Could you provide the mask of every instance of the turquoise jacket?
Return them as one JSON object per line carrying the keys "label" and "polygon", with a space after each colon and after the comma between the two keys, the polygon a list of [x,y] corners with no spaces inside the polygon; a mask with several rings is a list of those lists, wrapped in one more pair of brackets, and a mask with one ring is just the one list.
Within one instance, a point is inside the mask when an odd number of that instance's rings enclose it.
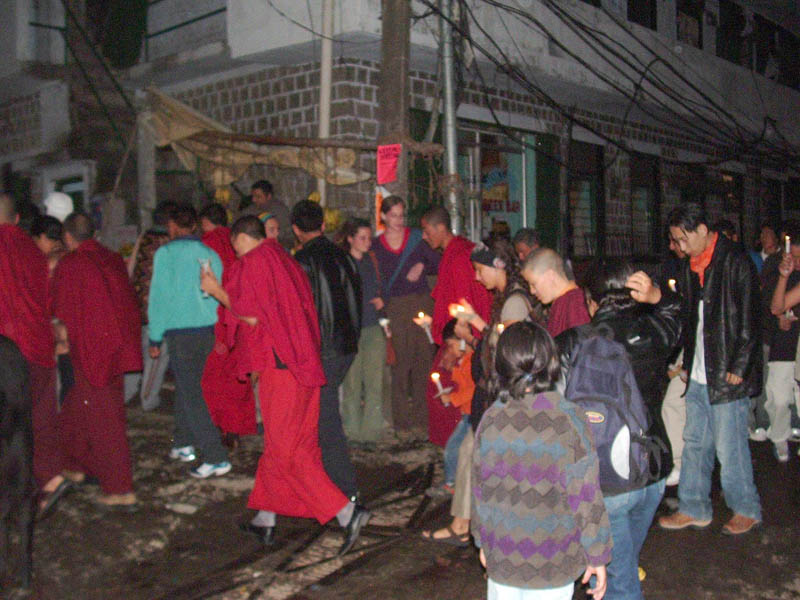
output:
{"label": "turquoise jacket", "polygon": [[218,255],[194,236],[185,236],[171,241],[158,249],[154,257],[153,270],[148,303],[149,337],[151,345],[159,345],[162,341],[165,333],[180,330],[197,330],[215,326],[217,319],[217,300],[212,297],[205,297],[200,287],[201,260],[209,260],[211,268],[218,280],[222,281],[222,264]]}

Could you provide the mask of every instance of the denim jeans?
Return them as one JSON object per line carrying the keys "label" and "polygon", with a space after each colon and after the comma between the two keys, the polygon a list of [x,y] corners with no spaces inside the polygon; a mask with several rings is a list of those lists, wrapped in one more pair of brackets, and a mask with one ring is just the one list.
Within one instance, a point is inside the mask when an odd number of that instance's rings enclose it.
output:
{"label": "denim jeans", "polygon": [[699,520],[712,520],[712,510],[710,493],[715,454],[721,464],[720,477],[726,503],[734,513],[759,520],[761,516],[760,500],[754,483],[752,465],[748,442],[748,417],[750,410],[750,400],[746,398],[711,406],[709,400],[707,386],[690,379],[686,397],[687,411],[681,472],[678,491],[680,512]]}
{"label": "denim jeans", "polygon": [[612,559],[608,566],[608,584],[606,597],[612,600],[643,600],[638,574],[639,555],[655,513],[664,494],[665,479],[641,489],[605,498],[604,502],[609,516],[613,544]]}
{"label": "denim jeans", "polygon": [[452,487],[455,483],[459,452],[462,442],[470,426],[469,419],[469,415],[463,415],[461,420],[458,423],[446,443],[444,451],[444,483]]}

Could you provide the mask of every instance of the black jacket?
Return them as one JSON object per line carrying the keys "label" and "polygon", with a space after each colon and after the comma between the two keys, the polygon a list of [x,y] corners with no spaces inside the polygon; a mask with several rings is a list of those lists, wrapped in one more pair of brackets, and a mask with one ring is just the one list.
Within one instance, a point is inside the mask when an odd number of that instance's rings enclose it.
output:
{"label": "black jacket", "polygon": [[319,236],[305,244],[294,256],[308,275],[318,315],[321,335],[321,358],[353,354],[357,352],[360,332],[362,295],[360,278],[356,267],[350,256],[324,236]]}
{"label": "black jacket", "polygon": [[[699,277],[690,268],[688,259],[684,263],[680,286],[682,292],[685,329],[683,366],[691,376],[698,322],[698,302],[703,299],[704,326],[703,331],[706,376],[710,403],[714,405],[760,394],[762,387],[763,353],[762,348],[762,310],[758,276],[753,262],[745,252],[722,235],[718,236],[712,259],[705,272],[704,286],[700,288]],[[726,383],[725,376],[728,371],[743,378],[742,383],[737,385]]]}
{"label": "black jacket", "polygon": [[639,304],[618,310],[601,308],[594,315],[591,324],[569,329],[555,338],[560,354],[563,378],[565,382],[574,349],[581,340],[595,332],[604,333],[624,346],[631,360],[632,370],[643,399],[647,406],[651,421],[648,435],[661,441],[667,449],[660,457],[659,479],[666,477],[672,469],[672,454],[661,414],[664,395],[668,384],[667,370],[669,359],[681,336],[681,299],[665,288],[660,302],[655,305]]}

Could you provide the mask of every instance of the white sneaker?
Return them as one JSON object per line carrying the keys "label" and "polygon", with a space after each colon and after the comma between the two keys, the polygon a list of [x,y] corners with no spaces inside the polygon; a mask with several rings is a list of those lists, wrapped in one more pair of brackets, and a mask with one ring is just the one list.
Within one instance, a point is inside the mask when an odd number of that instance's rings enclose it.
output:
{"label": "white sneaker", "polygon": [[232,468],[231,463],[227,461],[214,464],[210,463],[204,463],[190,470],[190,476],[197,478],[207,478],[211,476],[220,476],[228,473]]}
{"label": "white sneaker", "polygon": [[169,458],[173,460],[179,460],[182,462],[191,462],[196,459],[195,450],[193,446],[189,445],[190,446],[178,447],[173,447],[170,451]]}
{"label": "white sneaker", "polygon": [[761,427],[759,427],[754,430],[751,430],[749,436],[750,440],[757,442],[763,442],[767,440],[767,433],[765,429]]}
{"label": "white sneaker", "polygon": [[791,431],[790,436],[788,441],[793,442],[800,442],[800,428],[795,427],[791,429]]}
{"label": "white sneaker", "polygon": [[775,442],[775,454],[778,461],[784,463],[789,460],[789,450],[787,441],[783,441],[779,442]]}
{"label": "white sneaker", "polygon": [[665,486],[670,487],[676,486],[679,484],[680,474],[680,470],[677,468],[673,468],[669,475],[666,479]]}

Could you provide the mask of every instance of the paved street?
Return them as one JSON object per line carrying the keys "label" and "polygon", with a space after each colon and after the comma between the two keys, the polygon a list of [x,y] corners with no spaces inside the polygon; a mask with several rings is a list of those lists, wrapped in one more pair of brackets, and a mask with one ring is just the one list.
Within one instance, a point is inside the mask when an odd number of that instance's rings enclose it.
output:
{"label": "paved street", "polygon": [[[247,518],[246,502],[259,449],[258,438],[247,438],[233,455],[234,472],[226,477],[200,481],[187,477],[186,466],[169,462],[171,420],[167,406],[152,414],[129,408],[129,431],[135,463],[135,481],[142,508],[135,514],[104,512],[92,503],[99,489],[88,484],[64,498],[51,518],[36,527],[34,598],[127,599],[269,599],[288,598],[318,600],[353,598],[471,600],[483,598],[485,582],[474,549],[459,549],[424,541],[419,535],[420,528],[447,522],[447,505],[429,501],[422,493],[432,477],[439,476],[436,449],[422,444],[385,444],[375,451],[353,450],[364,495],[375,515],[355,550],[342,559],[334,557],[341,540],[341,530],[298,519],[278,519],[280,547],[267,555],[254,540],[237,530],[237,523]],[[766,519],[760,530],[736,539],[721,535],[721,526],[729,515],[715,489],[716,510],[713,525],[705,531],[664,532],[653,527],[643,551],[641,565],[647,570],[643,591],[649,599],[800,599],[800,526],[797,519],[800,507],[800,462],[793,444],[791,462],[780,466],[772,457],[770,443],[751,444]]]}

